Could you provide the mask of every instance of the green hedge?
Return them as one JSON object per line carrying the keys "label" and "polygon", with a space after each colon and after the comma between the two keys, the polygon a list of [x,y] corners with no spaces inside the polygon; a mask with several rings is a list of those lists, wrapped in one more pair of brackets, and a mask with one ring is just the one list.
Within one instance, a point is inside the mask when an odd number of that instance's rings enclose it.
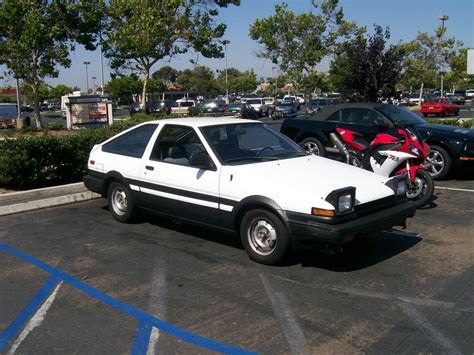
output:
{"label": "green hedge", "polygon": [[20,136],[16,138],[6,138],[0,141],[0,186],[15,189],[24,189],[48,186],[64,183],[81,181],[87,170],[87,161],[89,153],[93,146],[126,129],[141,122],[156,118],[144,114],[140,114],[127,121],[104,128],[82,130],[69,135],[55,136],[46,134],[39,136]]}

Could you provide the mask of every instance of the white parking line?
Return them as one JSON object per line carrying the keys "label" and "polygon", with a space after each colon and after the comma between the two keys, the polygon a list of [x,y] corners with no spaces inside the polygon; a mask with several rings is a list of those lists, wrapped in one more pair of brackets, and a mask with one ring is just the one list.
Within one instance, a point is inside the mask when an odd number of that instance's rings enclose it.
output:
{"label": "white parking line", "polygon": [[455,303],[429,299],[424,299],[401,296],[401,295],[370,291],[343,286],[315,286],[286,278],[273,274],[269,274],[270,276],[306,287],[316,288],[345,294],[349,295],[375,299],[379,299],[387,301],[399,301],[415,305],[429,307],[439,308],[451,311],[457,312],[474,313],[474,306],[460,306]]}
{"label": "white parking line", "polygon": [[432,342],[438,345],[448,354],[462,354],[458,347],[454,344],[443,334],[436,330],[426,317],[417,310],[411,304],[403,302],[397,302],[397,304],[404,314],[408,316],[418,327],[418,328],[430,338]]}
{"label": "white parking line", "polygon": [[447,187],[435,186],[436,189],[450,190],[457,191],[470,192],[474,192],[474,190],[472,189],[453,188]]}
{"label": "white parking line", "polygon": [[37,327],[41,324],[45,317],[47,312],[51,306],[63,282],[61,280],[58,284],[54,290],[45,301],[37,311],[32,317],[23,329],[15,341],[8,353],[9,355],[13,355],[24,340],[33,329]]}
{"label": "white parking line", "polygon": [[311,354],[308,344],[297,318],[291,310],[287,298],[283,293],[274,291],[270,284],[270,282],[266,276],[261,274],[260,276],[266,292],[271,302],[273,311],[282,329],[284,335],[290,348],[291,354]]}
{"label": "white parking line", "polygon": [[[164,301],[166,287],[165,283],[166,271],[166,264],[163,259],[160,258],[157,253],[157,249],[155,247],[155,254],[153,263],[153,267],[151,285],[149,307],[150,313],[161,319],[165,319],[166,308],[166,304]],[[159,329],[155,327],[152,327],[147,353],[147,355],[154,355],[157,350],[157,346],[160,335]]]}

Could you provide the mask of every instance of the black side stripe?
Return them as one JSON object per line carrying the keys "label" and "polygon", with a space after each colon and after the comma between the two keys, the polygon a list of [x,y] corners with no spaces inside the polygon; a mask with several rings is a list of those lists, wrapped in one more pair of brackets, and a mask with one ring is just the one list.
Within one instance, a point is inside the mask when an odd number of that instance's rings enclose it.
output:
{"label": "black side stripe", "polygon": [[[240,202],[238,201],[222,198],[216,196],[205,194],[195,192],[166,186],[137,180],[128,178],[126,178],[128,183],[134,185],[152,190],[168,193],[185,197],[187,197],[205,201],[222,204],[234,207]],[[106,178],[106,174],[89,169],[89,173],[90,175],[102,178]]]}
{"label": "black side stripe", "polygon": [[238,201],[221,198],[220,197],[196,192],[180,189],[152,183],[127,178],[127,180],[130,184],[156,191],[158,191],[172,194],[190,198],[216,203],[228,205],[233,207],[237,205]]}

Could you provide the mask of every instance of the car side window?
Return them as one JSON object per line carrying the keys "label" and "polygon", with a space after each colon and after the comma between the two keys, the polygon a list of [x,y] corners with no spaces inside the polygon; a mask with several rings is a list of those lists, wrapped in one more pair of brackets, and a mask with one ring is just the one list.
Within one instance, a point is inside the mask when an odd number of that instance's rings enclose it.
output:
{"label": "car side window", "polygon": [[377,122],[384,122],[385,120],[381,115],[374,111],[368,109],[360,108],[355,108],[351,109],[347,109],[341,110],[341,122],[360,125],[371,126],[376,125]]}
{"label": "car side window", "polygon": [[340,115],[341,117],[341,112],[345,110],[341,110],[337,111],[328,117],[327,121],[336,122],[340,122],[341,120]]}
{"label": "car side window", "polygon": [[150,160],[159,161],[186,166],[191,166],[190,161],[192,157],[198,154],[207,153],[205,148],[194,129],[192,127],[177,125],[166,125],[162,130],[154,146],[150,156]]}
{"label": "car side window", "polygon": [[102,146],[102,151],[109,153],[127,156],[141,159],[151,137],[158,126],[157,124],[147,124],[138,127],[128,132],[123,134],[112,140]]}

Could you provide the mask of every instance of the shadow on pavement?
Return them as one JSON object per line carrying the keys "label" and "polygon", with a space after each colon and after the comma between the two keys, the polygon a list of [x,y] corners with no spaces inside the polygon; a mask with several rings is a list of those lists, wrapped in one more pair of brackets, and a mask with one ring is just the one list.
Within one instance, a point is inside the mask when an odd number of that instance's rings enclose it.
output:
{"label": "shadow on pavement", "polygon": [[343,248],[342,252],[334,254],[326,254],[315,251],[296,251],[290,257],[286,265],[292,265],[301,264],[302,267],[311,267],[324,269],[337,272],[349,272],[367,268],[393,257],[411,248],[417,244],[422,240],[417,234],[404,232],[397,230],[391,231],[384,231],[372,234],[348,244]]}

